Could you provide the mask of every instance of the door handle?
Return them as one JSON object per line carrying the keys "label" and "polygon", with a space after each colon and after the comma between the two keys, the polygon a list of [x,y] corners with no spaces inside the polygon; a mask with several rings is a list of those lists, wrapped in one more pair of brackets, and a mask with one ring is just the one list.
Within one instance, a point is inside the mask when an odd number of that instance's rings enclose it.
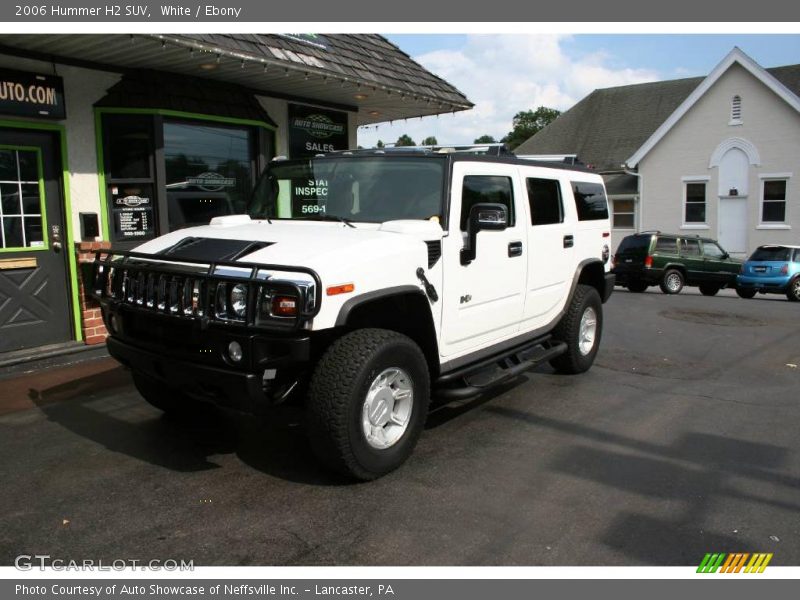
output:
{"label": "door handle", "polygon": [[574,236],[572,235],[565,235],[563,238],[563,247],[566,248],[572,248],[574,245]]}
{"label": "door handle", "polygon": [[517,257],[522,255],[523,251],[523,246],[521,241],[515,241],[508,244],[508,257]]}

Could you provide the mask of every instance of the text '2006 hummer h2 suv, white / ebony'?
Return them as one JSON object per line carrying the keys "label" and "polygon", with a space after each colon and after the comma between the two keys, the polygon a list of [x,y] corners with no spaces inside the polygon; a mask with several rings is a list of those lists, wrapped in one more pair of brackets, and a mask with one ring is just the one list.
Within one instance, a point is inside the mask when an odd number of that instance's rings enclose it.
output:
{"label": "text '2006 hummer h2 suv, white / ebony'", "polygon": [[403,152],[362,151],[331,154],[303,160],[273,160],[260,179],[251,201],[250,214],[218,217],[208,225],[175,231],[140,245],[135,252],[103,251],[97,254],[93,292],[101,301],[111,355],[130,368],[137,388],[147,401],[164,410],[185,410],[199,399],[253,413],[295,395],[304,398],[307,430],[312,447],[323,462],[349,476],[368,481],[399,467],[410,455],[425,424],[430,396],[465,399],[547,360],[560,373],[580,373],[592,366],[602,334],[602,305],[612,293],[614,278],[609,272],[609,218],[602,177],[587,170],[550,163],[421,149]]}

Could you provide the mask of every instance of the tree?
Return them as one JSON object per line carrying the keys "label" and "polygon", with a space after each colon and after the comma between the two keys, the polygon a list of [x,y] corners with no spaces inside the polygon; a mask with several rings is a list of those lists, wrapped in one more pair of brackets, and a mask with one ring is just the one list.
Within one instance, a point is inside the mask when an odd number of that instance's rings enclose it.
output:
{"label": "tree", "polygon": [[426,146],[433,146],[438,145],[438,142],[436,137],[434,136],[431,136],[424,138],[421,143],[421,145]]}
{"label": "tree", "polygon": [[385,147],[384,141],[383,143],[382,140],[379,139],[377,142],[376,147],[380,149]]}
{"label": "tree", "polygon": [[505,143],[511,150],[518,146],[555,120],[561,114],[559,110],[541,106],[535,110],[530,110],[518,112],[513,119],[512,125],[513,129],[501,141]]}
{"label": "tree", "polygon": [[395,144],[396,147],[405,146],[417,146],[416,142],[409,136],[406,133],[400,136]]}
{"label": "tree", "polygon": [[496,143],[496,141],[494,137],[490,135],[482,135],[474,140],[473,144],[483,144]]}

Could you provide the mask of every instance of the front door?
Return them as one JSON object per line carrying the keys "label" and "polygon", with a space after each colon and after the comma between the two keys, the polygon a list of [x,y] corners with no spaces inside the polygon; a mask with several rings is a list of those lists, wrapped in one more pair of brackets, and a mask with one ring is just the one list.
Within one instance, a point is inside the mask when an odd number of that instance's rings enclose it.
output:
{"label": "front door", "polygon": [[[526,213],[521,204],[525,196],[514,166],[481,162],[455,161],[453,168],[450,221],[450,235],[443,240],[444,280],[442,297],[444,301],[440,350],[442,356],[454,358],[511,337],[519,331],[525,296],[527,263],[527,225]],[[469,264],[461,264],[460,253],[467,239],[467,222],[470,209],[475,203],[498,203],[506,205],[509,225],[504,231],[481,231],[477,233],[475,259]]]}
{"label": "front door", "polygon": [[721,245],[730,253],[742,254],[747,252],[747,234],[748,220],[747,197],[737,197],[720,199],[719,206],[719,234],[718,239]]}
{"label": "front door", "polygon": [[67,274],[65,234],[62,210],[60,157],[57,133],[50,132],[0,129],[0,353],[72,340],[70,317],[70,297]]}

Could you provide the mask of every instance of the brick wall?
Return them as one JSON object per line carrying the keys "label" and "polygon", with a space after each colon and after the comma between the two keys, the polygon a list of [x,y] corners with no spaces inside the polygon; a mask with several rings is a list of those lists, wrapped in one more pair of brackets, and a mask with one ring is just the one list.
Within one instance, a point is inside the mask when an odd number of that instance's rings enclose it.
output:
{"label": "brick wall", "polygon": [[81,324],[85,343],[90,345],[104,343],[108,334],[102,319],[99,303],[90,297],[84,283],[84,278],[87,273],[88,265],[93,262],[95,257],[94,253],[98,250],[110,248],[110,242],[81,242],[76,244],[76,248],[79,276],[79,290],[81,314]]}

